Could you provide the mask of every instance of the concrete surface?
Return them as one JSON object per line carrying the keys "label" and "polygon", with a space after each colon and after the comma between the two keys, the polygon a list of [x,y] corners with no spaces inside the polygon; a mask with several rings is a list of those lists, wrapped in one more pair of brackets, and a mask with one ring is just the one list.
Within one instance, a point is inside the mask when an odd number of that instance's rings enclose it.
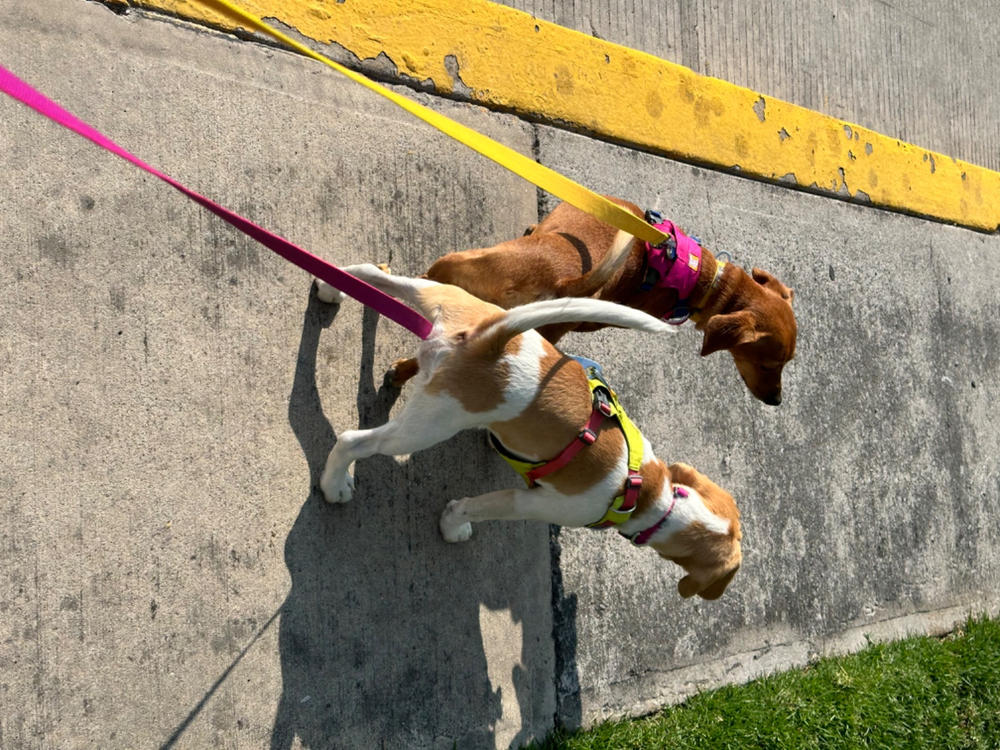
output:
{"label": "concrete surface", "polygon": [[744,564],[724,596],[715,602],[681,600],[675,590],[679,569],[659,563],[654,554],[581,530],[560,533],[563,596],[573,600],[576,674],[584,723],[626,712],[641,713],[722,682],[739,681],[820,655],[859,647],[861,632],[876,638],[937,631],[971,613],[1000,608],[1000,562],[994,541],[1000,537],[1000,431],[992,405],[1000,395],[1000,304],[994,290],[1000,267],[1000,238],[823,199],[675,163],[544,127],[539,134],[539,159],[574,179],[592,178],[595,189],[614,194],[629,192],[640,204],[658,207],[714,250],[729,250],[737,263],[772,270],[794,290],[799,336],[796,359],[785,369],[783,404],[767,409],[745,393],[726,353],[698,361],[700,338],[691,327],[659,340],[621,331],[567,337],[560,343],[602,361],[612,383],[621,383],[625,405],[664,459],[690,462],[731,491],[742,511]]}
{"label": "concrete surface", "polygon": [[[505,747],[544,733],[552,724],[554,701],[548,530],[523,524],[479,530],[473,543],[455,548],[439,541],[436,516],[450,498],[508,484],[507,469],[476,435],[464,435],[406,461],[375,459],[358,469],[359,501],[347,507],[327,508],[312,487],[338,431],[385,420],[393,395],[379,388],[385,367],[415,343],[411,335],[348,304],[336,315],[310,297],[310,278],[222,224],[167,186],[3,96],[0,100],[3,327],[0,446],[4,459],[0,500],[0,747],[55,747]],[[146,17],[115,15],[99,4],[63,0],[42,4],[0,4],[2,63],[167,174],[342,264],[377,258],[419,268],[449,249],[498,240],[536,220],[536,191],[352,85],[295,57]],[[532,131],[512,119],[444,102],[442,109],[530,154]]]}
{"label": "concrete surface", "polygon": [[996,7],[992,0],[909,0],[900,4],[874,0],[848,0],[775,3],[765,0],[671,0],[632,0],[610,3],[599,0],[498,0],[505,4],[552,22],[679,63],[695,71],[852,122],[920,146],[1000,171],[1000,106],[994,86],[1000,71],[1000,37],[996,32]]}
{"label": "concrete surface", "polygon": [[[363,0],[319,6],[294,0],[240,0],[247,10],[292,31],[347,64],[424,89],[662,156],[812,192],[991,232],[1000,228],[1000,173],[872,128],[863,122],[837,117],[778,98],[765,89],[750,88],[698,73],[675,62],[548,22],[542,18],[486,0],[410,0]],[[787,40],[770,14],[719,13],[715,5],[699,9],[713,18],[710,37],[724,36],[725,59],[751,59],[768,69],[773,47],[796,51],[829,30],[828,11],[787,15],[797,24]],[[246,35],[247,22],[234,20],[218,5],[200,0],[133,0],[136,5]],[[674,30],[688,22],[680,40],[689,46],[698,33],[696,4],[685,5],[682,12],[666,3],[655,13],[637,13],[649,27]],[[953,63],[951,48],[931,46],[931,67],[919,78],[937,100],[954,100],[932,73]],[[593,16],[607,17],[608,4],[573,4],[573,15],[586,27]],[[903,60],[891,62],[911,75],[922,47],[907,46]],[[871,29],[868,15],[851,9],[845,16]],[[957,37],[973,19],[955,14]],[[888,54],[863,58],[877,71]],[[806,66],[801,73],[813,92],[814,72]],[[887,34],[901,33],[898,26],[885,24]],[[948,112],[951,126],[957,121],[954,112]]]}
{"label": "concrete surface", "polygon": [[[999,428],[992,406],[998,398],[998,238],[714,173],[426,96],[423,100],[593,187],[661,208],[714,249],[728,249],[737,262],[769,268],[795,289],[801,336],[780,409],[765,408],[745,394],[725,353],[700,361],[694,331],[656,339],[617,330],[569,338],[565,347],[600,359],[636,421],[665,458],[690,461],[733,491],[743,511],[745,566],[717,603],[679,599],[674,568],[608,534],[513,524],[481,524],[468,545],[451,547],[437,539],[436,515],[450,497],[511,485],[516,479],[473,433],[401,461],[376,457],[359,466],[356,503],[328,509],[313,488],[338,430],[384,421],[395,395],[380,386],[382,370],[414,340],[351,303],[332,311],[312,299],[305,275],[239,236],[165,185],[6,99],[0,99],[0,235],[3,341],[0,357],[0,515],[0,747],[515,747],[553,727],[653,709],[698,690],[803,663],[817,654],[858,648],[865,639],[947,630],[971,611],[998,611]],[[397,272],[418,272],[446,250],[492,243],[518,233],[548,205],[533,189],[318,66],[287,54],[138,13],[121,16],[82,0],[27,4],[0,0],[0,62],[166,173],[338,263],[388,259]]]}

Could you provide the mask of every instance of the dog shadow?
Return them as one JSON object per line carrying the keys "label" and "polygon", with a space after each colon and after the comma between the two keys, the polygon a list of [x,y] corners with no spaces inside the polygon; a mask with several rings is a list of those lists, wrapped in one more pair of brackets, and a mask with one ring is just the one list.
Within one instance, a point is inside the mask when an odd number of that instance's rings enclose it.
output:
{"label": "dog shadow", "polygon": [[[499,740],[495,730],[511,700],[492,684],[480,625],[482,610],[508,610],[512,625],[523,629],[521,661],[510,676],[524,726],[511,739],[508,727],[502,745],[516,748],[529,739],[527,723],[533,709],[531,665],[551,657],[551,632],[535,632],[529,598],[497,574],[498,564],[517,552],[482,534],[466,545],[447,545],[438,536],[437,519],[447,499],[486,491],[491,483],[509,482],[484,441],[466,433],[398,462],[392,457],[374,456],[357,463],[355,499],[347,505],[328,506],[319,489],[319,478],[336,434],[323,410],[315,377],[321,334],[332,323],[339,308],[320,303],[312,291],[305,313],[287,415],[308,462],[312,488],[287,538],[284,553],[292,585],[281,610],[279,632],[282,691],[271,734],[271,748],[290,748],[297,736],[304,747],[431,747],[494,748]],[[381,375],[374,372],[376,314],[366,308],[362,328],[362,352],[357,403],[362,428],[385,423],[399,391],[381,384]]]}

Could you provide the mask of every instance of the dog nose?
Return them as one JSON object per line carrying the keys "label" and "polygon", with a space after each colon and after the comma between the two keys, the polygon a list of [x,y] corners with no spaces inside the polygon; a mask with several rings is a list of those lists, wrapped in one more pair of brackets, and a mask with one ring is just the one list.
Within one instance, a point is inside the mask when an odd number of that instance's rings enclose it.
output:
{"label": "dog nose", "polygon": [[763,400],[765,404],[770,405],[776,406],[781,404],[782,400],[781,391],[776,391],[764,397]]}

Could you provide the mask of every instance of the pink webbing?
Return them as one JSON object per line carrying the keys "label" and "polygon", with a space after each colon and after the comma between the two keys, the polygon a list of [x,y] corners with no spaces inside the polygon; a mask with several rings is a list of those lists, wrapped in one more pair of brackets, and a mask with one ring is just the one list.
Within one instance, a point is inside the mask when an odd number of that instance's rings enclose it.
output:
{"label": "pink webbing", "polygon": [[422,339],[428,336],[432,327],[431,323],[416,311],[354,276],[191,190],[142,161],[93,128],[78,119],[0,65],[0,90],[35,110],[46,117],[88,139],[167,183],[236,228],[314,276],[319,278],[403,326]]}
{"label": "pink webbing", "polygon": [[666,220],[654,226],[659,230],[674,236],[676,245],[676,257],[673,261],[667,260],[663,247],[652,247],[647,242],[647,261],[660,275],[659,286],[677,290],[679,300],[683,301],[689,298],[699,278],[702,254],[702,248],[696,241],[686,235],[672,221]]}

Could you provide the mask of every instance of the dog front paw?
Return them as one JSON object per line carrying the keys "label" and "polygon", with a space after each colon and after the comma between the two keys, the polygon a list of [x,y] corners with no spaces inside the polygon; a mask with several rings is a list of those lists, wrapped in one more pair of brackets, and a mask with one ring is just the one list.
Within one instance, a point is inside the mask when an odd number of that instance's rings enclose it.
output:
{"label": "dog front paw", "polygon": [[331,504],[346,503],[352,499],[354,487],[354,482],[353,478],[350,474],[346,473],[339,478],[332,476],[329,477],[325,475],[321,478],[320,486],[326,501]]}
{"label": "dog front paw", "polygon": [[322,302],[332,304],[339,304],[345,299],[345,294],[328,283],[319,279],[315,279],[317,296]]}
{"label": "dog front paw", "polygon": [[439,524],[440,530],[445,541],[452,543],[464,542],[471,538],[472,532],[471,523],[463,520],[460,500],[452,500],[448,504],[442,514]]}

